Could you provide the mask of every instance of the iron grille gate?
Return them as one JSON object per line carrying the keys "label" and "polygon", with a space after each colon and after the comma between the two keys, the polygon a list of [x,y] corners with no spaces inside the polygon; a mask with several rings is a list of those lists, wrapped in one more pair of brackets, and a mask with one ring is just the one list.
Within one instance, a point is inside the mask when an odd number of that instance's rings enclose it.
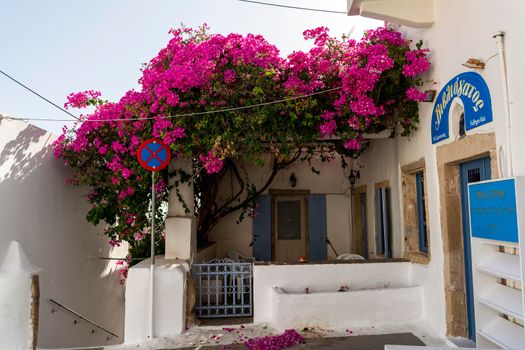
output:
{"label": "iron grille gate", "polygon": [[238,262],[228,259],[214,259],[206,263],[193,264],[192,269],[192,273],[195,285],[197,295],[195,308],[197,317],[206,318],[248,316],[252,316],[253,311],[252,302],[253,298],[252,291],[252,263],[246,262]]}

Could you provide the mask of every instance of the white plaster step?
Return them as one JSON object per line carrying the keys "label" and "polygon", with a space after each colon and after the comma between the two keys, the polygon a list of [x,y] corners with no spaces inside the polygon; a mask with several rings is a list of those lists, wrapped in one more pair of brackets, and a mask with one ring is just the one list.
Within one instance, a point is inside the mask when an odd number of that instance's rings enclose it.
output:
{"label": "white plaster step", "polygon": [[479,335],[503,349],[525,349],[525,341],[524,328],[501,317],[496,317],[495,319],[482,329],[478,330],[478,335]]}
{"label": "white plaster step", "polygon": [[94,346],[96,347],[89,346],[91,347],[75,348],[59,348],[61,349],[55,348],[51,349],[47,348],[40,348],[38,347],[35,349],[40,350],[104,350],[104,347],[102,346]]}
{"label": "white plaster step", "polygon": [[510,279],[516,281],[521,281],[520,272],[520,266],[519,255],[514,255],[497,252],[493,251],[485,257],[478,263],[477,268],[478,270],[494,276],[499,278]]}
{"label": "white plaster step", "polygon": [[476,298],[477,301],[492,309],[523,321],[523,311],[521,293],[519,290],[505,286],[501,284],[494,284],[489,290]]}
{"label": "white plaster step", "polygon": [[[451,347],[447,346],[446,347],[422,346],[402,345],[385,345],[385,350],[450,350]],[[473,348],[462,348],[454,347],[454,349],[459,350],[470,350]]]}

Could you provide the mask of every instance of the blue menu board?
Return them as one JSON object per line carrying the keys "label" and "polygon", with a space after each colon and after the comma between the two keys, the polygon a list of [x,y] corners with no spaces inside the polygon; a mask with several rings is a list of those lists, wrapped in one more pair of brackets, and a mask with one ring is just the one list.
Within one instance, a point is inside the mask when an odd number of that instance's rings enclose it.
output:
{"label": "blue menu board", "polygon": [[473,237],[510,242],[518,242],[518,227],[515,182],[513,178],[488,182],[469,184],[469,204],[471,233]]}

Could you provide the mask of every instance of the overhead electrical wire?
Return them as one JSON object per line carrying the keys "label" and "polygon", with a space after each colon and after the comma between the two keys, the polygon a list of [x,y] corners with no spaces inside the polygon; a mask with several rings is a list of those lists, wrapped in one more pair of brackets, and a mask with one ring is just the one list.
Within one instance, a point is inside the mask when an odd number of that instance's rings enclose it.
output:
{"label": "overhead electrical wire", "polygon": [[[6,73],[4,71],[0,70],[1,75],[2,74],[11,80],[24,88],[32,93],[60,110],[65,113],[76,119],[77,121],[81,120],[76,116],[43,96],[29,87],[19,81]],[[11,118],[14,119],[23,119],[21,118]],[[66,121],[70,121],[69,119]]]}
{"label": "overhead electrical wire", "polygon": [[[331,89],[293,98],[289,98],[270,102],[246,106],[228,108],[219,110],[182,114],[168,117],[176,117],[191,116],[225,112],[251,108],[284,102],[300,98],[308,97],[314,95],[339,89],[340,88]],[[257,1],[247,0],[237,0],[242,2],[268,6],[299,10],[339,14],[348,14],[343,11],[328,10],[302,7]],[[72,117],[78,121],[82,121],[77,116],[56,104],[37,92],[8,74],[1,70],[0,73],[6,77],[24,88],[33,94],[65,113]],[[73,122],[69,119],[37,118],[27,118],[7,117],[10,119],[18,120],[39,121]],[[87,120],[92,122],[115,121],[125,121],[131,119],[115,119],[111,120]],[[141,120],[148,119],[154,119],[152,118],[140,118]],[[0,116],[0,118],[7,118],[4,116]]]}
{"label": "overhead electrical wire", "polygon": [[[263,106],[276,104],[291,101],[305,98],[341,89],[341,87],[336,87],[330,89],[318,91],[313,93],[267,102],[243,106],[225,108],[221,109],[207,111],[178,114],[165,116],[165,118],[173,118],[214,114],[226,112],[233,112],[233,111],[249,109]],[[89,119],[83,120],[77,119],[78,121],[85,122],[109,122],[126,121],[135,122],[133,121],[152,120],[157,117],[147,117],[145,118],[127,118],[105,119]],[[29,118],[5,117],[2,118],[26,121],[41,121],[64,122],[73,122],[69,119],[37,118]]]}
{"label": "overhead electrical wire", "polygon": [[320,12],[338,14],[343,14],[347,15],[347,13],[343,11],[327,10],[321,9],[309,8],[294,6],[280,4],[263,2],[258,1],[246,0],[239,0],[237,1],[243,2],[262,5],[269,6],[284,8],[300,10],[309,11]]}

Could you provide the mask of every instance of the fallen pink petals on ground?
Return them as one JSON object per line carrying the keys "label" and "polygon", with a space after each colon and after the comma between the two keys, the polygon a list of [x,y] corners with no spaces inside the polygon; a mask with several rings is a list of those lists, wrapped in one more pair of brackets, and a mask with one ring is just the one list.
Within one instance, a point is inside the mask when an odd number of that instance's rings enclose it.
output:
{"label": "fallen pink petals on ground", "polygon": [[304,343],[305,340],[303,336],[299,334],[296,330],[290,329],[280,335],[268,336],[250,339],[244,342],[244,344],[248,349],[253,350],[280,350],[285,349],[298,344]]}

